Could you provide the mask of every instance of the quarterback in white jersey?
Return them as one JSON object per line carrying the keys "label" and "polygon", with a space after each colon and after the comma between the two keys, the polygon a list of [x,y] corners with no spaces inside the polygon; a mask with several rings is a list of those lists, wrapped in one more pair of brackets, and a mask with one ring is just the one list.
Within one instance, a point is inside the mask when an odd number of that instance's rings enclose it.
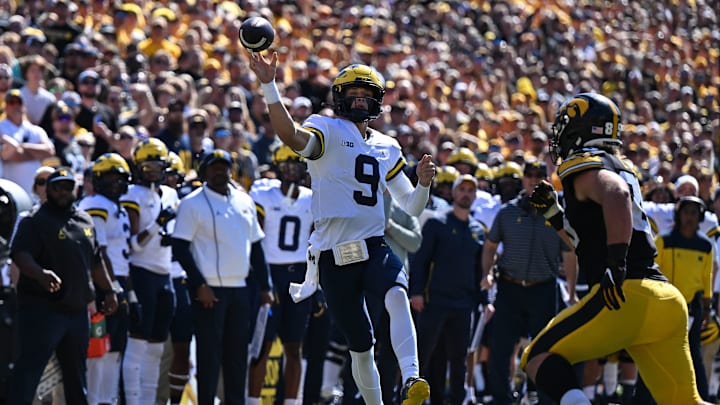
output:
{"label": "quarterback in white jersey", "polygon": [[[111,343],[109,352],[98,358],[87,358],[87,394],[89,403],[117,403],[119,396],[120,370],[121,354],[125,349],[129,324],[129,311],[128,294],[133,294],[127,282],[129,274],[129,250],[130,226],[127,212],[119,203],[119,197],[127,191],[130,174],[129,166],[120,155],[113,153],[106,153],[97,158],[92,167],[92,182],[96,194],[83,198],[79,203],[79,208],[90,214],[94,222],[96,238],[110,275],[114,275],[114,286],[118,294],[119,311],[106,317],[106,324]],[[100,295],[96,300],[103,300]],[[98,296],[103,293],[98,291]]]}
{"label": "quarterback in white jersey", "polygon": [[168,151],[163,142],[155,138],[150,138],[137,145],[133,154],[136,170],[135,182],[121,198],[121,204],[128,210],[131,231],[130,276],[142,311],[139,322],[130,324],[130,332],[123,365],[125,396],[128,405],[154,403],[164,342],[168,337],[175,306],[175,295],[170,273],[172,253],[171,246],[163,246],[162,240],[167,231],[167,223],[174,218],[179,201],[175,190],[161,184],[168,164]]}
{"label": "quarterback in white jersey", "polygon": [[398,360],[404,383],[401,393],[402,405],[419,405],[429,397],[429,385],[419,374],[416,338],[407,296],[407,282],[402,263],[383,240],[385,224],[383,196],[386,189],[404,210],[415,217],[421,213],[427,202],[435,170],[431,156],[424,154],[416,167],[418,186],[414,187],[404,172],[405,161],[397,141],[369,127],[368,122],[379,116],[385,91],[383,78],[372,68],[358,63],[342,68],[332,83],[334,117],[312,115],[300,127],[296,127],[290,115],[281,102],[281,97],[274,80],[277,66],[277,53],[269,60],[255,52],[251,57],[250,66],[260,80],[273,128],[282,141],[307,159],[313,189],[312,208],[315,225],[310,244],[319,251],[318,264],[321,284],[333,319],[347,340],[351,355],[353,375],[365,403],[375,405],[382,403],[379,376],[373,357],[374,338],[363,296],[370,294],[383,301],[390,317],[390,332],[393,349]]}
{"label": "quarterback in white jersey", "polygon": [[251,364],[248,391],[248,405],[259,403],[260,394],[265,378],[268,355],[273,342],[279,334],[282,343],[285,361],[284,378],[284,400],[294,403],[298,395],[302,369],[301,360],[301,348],[309,320],[311,299],[295,303],[289,293],[290,283],[300,283],[304,280],[307,268],[306,261],[309,239],[313,221],[311,210],[312,191],[301,185],[306,176],[306,165],[304,159],[289,147],[281,143],[272,153],[272,161],[274,169],[280,181],[266,182],[258,182],[250,189],[250,195],[256,205],[259,221],[265,233],[262,245],[271,272],[272,280],[278,298],[272,306],[272,317],[269,318],[262,349],[257,360]]}

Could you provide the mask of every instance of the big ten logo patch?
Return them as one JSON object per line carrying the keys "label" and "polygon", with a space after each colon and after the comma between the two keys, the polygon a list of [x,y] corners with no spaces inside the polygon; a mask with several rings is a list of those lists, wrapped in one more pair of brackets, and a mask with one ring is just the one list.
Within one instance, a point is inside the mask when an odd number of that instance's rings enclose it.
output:
{"label": "big ten logo patch", "polygon": [[281,396],[283,392],[281,389],[281,382],[283,366],[282,362],[283,358],[283,349],[282,344],[279,338],[276,338],[271,347],[266,367],[266,373],[261,395],[260,403],[263,405],[272,405],[276,403],[282,403],[284,398],[278,398],[279,394]]}

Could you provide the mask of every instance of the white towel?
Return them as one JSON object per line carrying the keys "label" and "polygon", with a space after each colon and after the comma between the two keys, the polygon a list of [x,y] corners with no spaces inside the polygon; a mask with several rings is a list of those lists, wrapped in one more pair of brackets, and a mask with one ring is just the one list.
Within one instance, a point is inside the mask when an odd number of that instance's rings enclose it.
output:
{"label": "white towel", "polygon": [[319,283],[318,261],[319,259],[320,251],[309,246],[307,253],[307,269],[304,282],[302,284],[290,283],[289,289],[289,293],[294,302],[297,303],[302,301],[314,294],[318,287]]}

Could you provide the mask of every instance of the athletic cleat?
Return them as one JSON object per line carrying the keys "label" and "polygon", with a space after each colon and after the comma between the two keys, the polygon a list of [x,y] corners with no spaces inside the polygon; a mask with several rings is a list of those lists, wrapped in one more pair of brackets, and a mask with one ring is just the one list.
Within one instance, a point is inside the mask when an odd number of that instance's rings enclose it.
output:
{"label": "athletic cleat", "polygon": [[402,405],[421,405],[430,397],[430,388],[427,381],[418,377],[410,377],[405,383],[402,389],[401,393]]}

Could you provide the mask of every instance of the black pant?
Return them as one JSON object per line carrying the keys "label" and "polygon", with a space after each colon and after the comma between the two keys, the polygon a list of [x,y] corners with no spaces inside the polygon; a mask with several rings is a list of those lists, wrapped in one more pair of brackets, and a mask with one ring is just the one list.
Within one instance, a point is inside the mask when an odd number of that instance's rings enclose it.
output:
{"label": "black pant", "polygon": [[31,405],[42,374],[53,352],[55,352],[62,371],[66,403],[71,404],[86,405],[86,359],[88,347],[90,325],[88,312],[84,309],[76,312],[60,312],[46,305],[19,308],[18,317],[20,353],[10,384],[9,405]]}

